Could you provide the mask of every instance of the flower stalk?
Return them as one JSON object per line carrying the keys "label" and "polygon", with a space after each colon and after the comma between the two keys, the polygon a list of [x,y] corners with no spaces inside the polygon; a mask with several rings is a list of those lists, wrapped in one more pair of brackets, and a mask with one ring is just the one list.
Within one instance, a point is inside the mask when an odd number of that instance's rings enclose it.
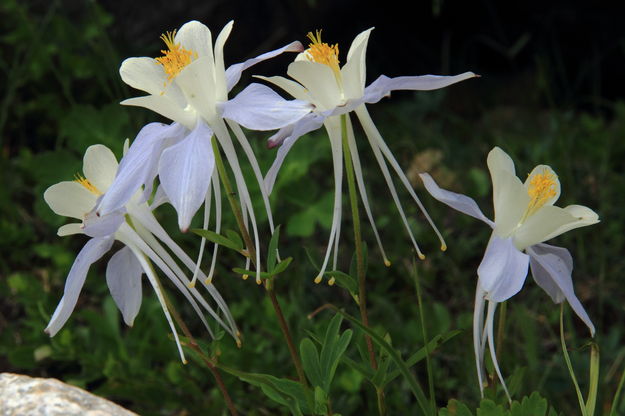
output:
{"label": "flower stalk", "polygon": [[220,373],[213,360],[204,353],[186,325],[178,313],[169,300],[166,295],[164,295],[166,303],[174,319],[189,341],[187,346],[196,352],[201,358],[213,376],[223,397],[231,416],[238,416],[238,413],[224,383]]}
{"label": "flower stalk", "polygon": [[[359,212],[355,181],[353,166],[347,136],[347,115],[341,115],[341,130],[345,167],[349,192],[351,209],[354,231],[357,273],[359,292],[359,307],[362,322],[364,326],[369,327],[368,316],[366,302],[366,279],[360,222]],[[372,368],[377,370],[377,363],[371,338],[367,335],[365,335],[366,342]]]}
{"label": "flower stalk", "polygon": [[[216,137],[214,135],[211,140],[213,150],[215,158],[215,164],[217,169],[228,200],[247,248],[248,257],[254,264],[258,269],[261,266],[256,264],[256,254],[253,242],[245,224],[241,211],[234,196],[235,194],[227,174],[218,146]],[[287,323],[273,288],[273,281],[268,279],[264,286],[276,314],[280,328],[286,341],[288,348],[300,382],[306,388],[308,385],[300,359]]]}

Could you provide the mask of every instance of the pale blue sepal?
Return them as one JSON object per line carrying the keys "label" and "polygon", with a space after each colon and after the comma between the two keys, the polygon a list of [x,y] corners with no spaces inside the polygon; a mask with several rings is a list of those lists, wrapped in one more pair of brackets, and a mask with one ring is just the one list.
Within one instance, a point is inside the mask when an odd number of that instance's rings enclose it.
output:
{"label": "pale blue sepal", "polygon": [[63,296],[44,331],[52,337],[62,328],[71,315],[75,307],[78,297],[83,286],[89,269],[91,265],[102,257],[112,246],[114,239],[111,237],[93,238],[88,241],[78,254],[71,268],[66,281]]}
{"label": "pale blue sepal", "polygon": [[279,95],[270,88],[264,85],[256,83],[252,83],[242,91],[235,97],[227,102],[218,104],[224,118],[232,120],[245,127],[252,130],[275,130],[296,122],[312,111],[314,107],[309,102],[298,100],[286,100]]}
{"label": "pale blue sepal", "polygon": [[98,205],[97,212],[101,215],[105,215],[122,207],[129,201],[132,196],[142,185],[146,186],[143,198],[147,199],[151,193],[153,182],[157,174],[160,155],[168,139],[180,139],[186,131],[184,127],[176,123],[169,125],[158,123],[150,123],[143,127],[121,161],[115,179]]}
{"label": "pale blue sepal", "polygon": [[186,232],[193,217],[204,201],[209,188],[211,178],[215,163],[211,144],[212,130],[204,123],[200,121],[195,128],[185,139],[174,145],[167,148],[162,154],[159,167],[159,177],[164,191],[178,214],[178,223],[181,230]]}
{"label": "pale blue sepal", "polygon": [[142,266],[130,248],[124,247],[113,255],[107,264],[106,273],[106,280],[111,294],[115,302],[122,314],[124,321],[128,326],[132,326],[141,306],[142,294],[141,278],[143,271]]}
{"label": "pale blue sepal", "polygon": [[592,322],[581,303],[575,294],[572,280],[573,260],[567,249],[546,244],[537,244],[527,248],[527,251],[530,256],[530,264],[533,277],[536,282],[552,299],[556,303],[561,303],[566,299],[574,311],[590,330],[591,336],[594,336],[595,328]]}
{"label": "pale blue sepal", "polygon": [[465,195],[445,190],[439,187],[431,176],[427,173],[421,173],[420,176],[426,189],[434,198],[456,210],[480,220],[488,224],[492,228],[494,228],[494,222],[486,217],[479,208],[475,200]]}
{"label": "pale blue sepal", "polygon": [[285,158],[291,148],[299,138],[305,134],[318,128],[323,124],[324,118],[313,113],[303,118],[293,126],[286,127],[278,132],[267,141],[272,148],[272,143],[278,142],[282,145],[278,149],[276,156],[272,165],[265,176],[264,180],[264,184],[267,194],[271,193],[278,173]]}
{"label": "pale blue sepal", "polygon": [[511,238],[503,238],[496,236],[492,236],[478,269],[479,285],[487,294],[485,299],[496,302],[502,302],[508,299],[520,291],[523,285],[528,272],[529,262],[529,256],[516,248]]}
{"label": "pale blue sepal", "polygon": [[125,220],[124,216],[126,212],[125,207],[105,215],[97,215],[95,211],[92,211],[85,215],[82,226],[81,226],[83,233],[91,237],[102,237],[114,234],[120,226]]}
{"label": "pale blue sepal", "polygon": [[227,68],[225,72],[227,84],[227,90],[228,92],[237,84],[241,77],[242,72],[246,69],[260,62],[274,57],[286,52],[302,52],[304,49],[300,41],[295,41],[280,48],[267,52],[256,57],[247,60],[241,63],[234,64]]}
{"label": "pale blue sepal", "polygon": [[424,75],[422,76],[405,76],[390,78],[384,75],[379,76],[375,81],[365,88],[364,95],[364,102],[371,104],[376,103],[385,97],[389,95],[391,91],[398,90],[413,90],[422,91],[433,90],[443,88],[456,83],[478,76],[472,72],[466,72],[461,74],[453,76]]}

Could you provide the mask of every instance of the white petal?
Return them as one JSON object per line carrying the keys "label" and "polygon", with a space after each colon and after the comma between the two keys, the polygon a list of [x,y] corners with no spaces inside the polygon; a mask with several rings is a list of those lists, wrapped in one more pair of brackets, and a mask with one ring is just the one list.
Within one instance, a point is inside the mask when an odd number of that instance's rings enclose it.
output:
{"label": "white petal", "polygon": [[558,177],[551,167],[547,165],[538,165],[530,173],[525,181],[524,185],[527,191],[529,189],[530,183],[534,176],[538,174],[549,174],[553,177],[555,181],[554,185],[555,195],[547,200],[546,199],[545,205],[552,205],[556,202],[559,197],[561,192],[561,188],[560,183]]}
{"label": "white petal", "polygon": [[368,42],[371,31],[375,28],[372,27],[365,30],[357,35],[352,42],[348,51],[347,58],[347,62],[353,59],[354,55],[359,47],[364,44],[365,48]]}
{"label": "white petal", "polygon": [[344,91],[346,98],[350,99],[363,97],[366,79],[366,51],[371,28],[359,34],[354,40],[349,50],[346,63],[341,70]]}
{"label": "white petal", "polygon": [[63,326],[70,316],[73,311],[82,288],[89,269],[91,265],[102,257],[110,248],[114,240],[113,238],[93,238],[86,243],[77,256],[71,268],[66,281],[64,290],[64,294],[60,301],[45,330],[50,336],[54,336]]}
{"label": "white petal", "polygon": [[136,89],[144,91],[157,96],[163,92],[167,83],[167,76],[162,67],[156,60],[148,57],[132,57],[124,60],[119,69],[120,75],[123,81],[130,86]]}
{"label": "white petal", "polygon": [[104,215],[97,215],[94,209],[86,215],[83,221],[82,230],[84,234],[93,237],[102,237],[114,234],[125,220],[124,213],[125,215],[125,209],[120,209]]}
{"label": "white petal", "polygon": [[422,91],[439,89],[470,78],[478,76],[472,72],[466,72],[461,74],[453,76],[439,76],[435,75],[409,76],[390,78],[384,75],[379,76],[375,81],[365,88],[365,92],[364,96],[367,103],[375,103],[381,100],[383,97],[388,96],[391,91],[398,90],[411,90]]}
{"label": "white petal", "polygon": [[101,192],[104,193],[109,188],[113,181],[117,172],[118,164],[116,157],[110,149],[103,145],[92,145],[87,149],[83,158],[83,171],[86,179]]}
{"label": "white petal", "polygon": [[241,63],[238,63],[231,66],[226,70],[227,88],[228,92],[237,84],[240,79],[242,71],[260,62],[274,57],[286,52],[300,52],[304,50],[303,46],[299,41],[295,41],[275,50],[267,52],[256,57],[247,60]]}
{"label": "white petal", "polygon": [[441,189],[427,172],[419,174],[427,191],[436,199],[454,209],[487,223],[492,228],[494,227],[494,223],[483,214],[474,200],[468,196]]}
{"label": "white petal", "polygon": [[221,104],[222,114],[224,118],[236,121],[239,124],[251,130],[275,130],[296,122],[312,111],[313,106],[307,102],[298,100],[286,100],[276,93],[270,88],[260,84],[252,83],[234,98],[227,102]]}
{"label": "white petal", "polygon": [[99,215],[105,215],[126,205],[135,192],[144,184],[151,186],[158,170],[158,164],[166,139],[179,138],[184,134],[185,129],[179,124],[166,125],[161,123],[150,123],[142,128],[126,154],[121,161],[116,178],[98,205],[98,211]]}
{"label": "white petal", "polygon": [[478,268],[479,284],[482,289],[487,292],[486,299],[496,302],[503,302],[520,291],[527,275],[529,263],[529,256],[516,249],[511,238],[504,239],[493,235],[490,241],[483,258]]}
{"label": "white petal", "polygon": [[197,21],[191,21],[184,24],[177,32],[175,38],[175,43],[180,43],[183,48],[191,51],[197,53],[198,57],[208,56],[212,62],[213,58],[212,39],[211,33],[207,26]]}
{"label": "white petal", "polygon": [[286,156],[290,149],[301,136],[309,132],[317,129],[323,124],[324,118],[313,113],[305,117],[293,126],[283,129],[288,136],[283,135],[279,137],[280,131],[269,139],[269,145],[273,148],[276,144],[281,143],[273,163],[265,176],[264,183],[267,194],[271,193],[279,170]]}
{"label": "white petal", "polygon": [[195,109],[200,115],[206,119],[210,119],[216,115],[216,94],[214,72],[214,63],[207,57],[200,57],[188,65],[178,73],[174,81],[182,90],[189,105]]}
{"label": "white petal", "polygon": [[579,299],[575,296],[572,279],[573,261],[572,257],[566,249],[545,244],[538,244],[527,248],[530,258],[530,264],[533,276],[538,285],[546,291],[555,303],[560,303],[566,298],[574,311],[588,327],[593,337],[596,329],[595,328]]}
{"label": "white petal", "polygon": [[489,170],[503,170],[508,172],[511,174],[516,176],[514,163],[511,157],[500,148],[496,146],[488,153],[487,159],[487,163]]}
{"label": "white petal", "polygon": [[493,185],[493,201],[495,217],[496,233],[501,236],[508,236],[516,229],[522,218],[530,202],[530,198],[519,178],[507,170],[490,168],[490,172]]}
{"label": "white petal", "polygon": [[128,326],[132,326],[141,306],[142,294],[141,277],[143,270],[134,253],[128,247],[124,247],[113,255],[107,264],[106,275],[106,279],[111,295],[122,314],[124,321]]}
{"label": "white petal", "polygon": [[279,87],[289,94],[295,98],[299,100],[306,101],[310,101],[309,95],[306,89],[301,85],[296,82],[286,78],[279,76],[268,77],[260,76],[256,75],[255,77],[269,82]]}
{"label": "white petal", "polygon": [[96,206],[97,196],[75,181],[64,181],[49,187],[44,193],[44,200],[57,215],[65,216],[82,220],[85,214],[91,211]]}
{"label": "white petal", "polygon": [[[521,250],[527,247],[544,241],[570,229],[589,224],[580,224],[581,221],[562,208],[550,205],[546,205],[541,208],[535,213],[526,219],[522,225],[515,231],[514,236],[515,245]],[[564,231],[556,233],[559,229]]]}
{"label": "white petal", "polygon": [[78,234],[84,233],[83,232],[81,223],[69,223],[71,224],[66,224],[58,228],[57,235],[60,236],[64,236]]}
{"label": "white petal", "polygon": [[209,188],[210,180],[214,167],[214,157],[211,147],[211,137],[213,133],[205,124],[200,122],[194,130],[181,142],[166,149],[162,154],[159,169],[159,174],[161,185],[178,214],[178,223],[181,230],[186,231],[194,215],[204,201]]}
{"label": "white petal", "polygon": [[186,109],[178,105],[166,95],[151,95],[149,96],[144,96],[127,99],[121,102],[122,105],[134,106],[146,108],[155,112],[167,118],[183,125],[189,129],[192,129],[196,122],[198,116],[196,111],[192,108]]}
{"label": "white petal", "polygon": [[576,220],[563,224],[554,231],[545,237],[543,241],[546,241],[557,236],[573,229],[595,224],[599,222],[599,217],[594,211],[587,207],[578,205],[572,205],[562,208]]}
{"label": "white petal", "polygon": [[215,79],[216,97],[220,100],[226,100],[228,91],[227,86],[223,53],[223,49],[232,29],[234,22],[231,21],[227,23],[219,34],[215,42],[214,52],[215,60]]}
{"label": "white petal", "polygon": [[341,97],[339,88],[334,74],[332,70],[329,66],[315,62],[303,61],[299,61],[289,64],[287,74],[304,86],[309,92],[314,104],[318,106],[320,111],[331,109],[341,104]]}

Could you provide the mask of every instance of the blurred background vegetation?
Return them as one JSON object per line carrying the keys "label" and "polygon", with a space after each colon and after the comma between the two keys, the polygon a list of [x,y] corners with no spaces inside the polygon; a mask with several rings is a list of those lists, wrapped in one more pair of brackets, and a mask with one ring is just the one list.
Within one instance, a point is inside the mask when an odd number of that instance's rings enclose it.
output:
{"label": "blurred background vegetation", "polygon": [[[561,236],[554,243],[569,248],[575,258],[574,285],[596,326],[601,353],[599,412],[607,410],[624,367],[625,295],[620,281],[625,267],[625,177],[622,172],[625,155],[625,82],[625,35],[622,2],[474,2],[422,1],[410,12],[402,2],[287,0],[177,2],[55,1],[3,1],[0,6],[3,30],[0,36],[0,370],[61,379],[111,399],[139,413],[150,415],[222,414],[223,402],[208,372],[198,364],[181,365],[157,300],[148,290],[133,329],[124,326],[104,282],[104,261],[93,266],[73,317],[53,340],[42,332],[62,293],[64,279],[85,237],[58,238],[55,233],[65,220],[53,214],[42,199],[44,189],[81,171],[81,156],[90,144],[104,143],[120,155],[124,138],[133,138],[143,124],[159,118],[151,112],[119,106],[119,100],[139,94],[122,83],[116,70],[126,56],[159,56],[159,34],[197,18],[216,32],[231,18],[236,23],[225,52],[230,65],[296,39],[304,41],[306,32],[322,28],[325,41],[338,42],[343,55],[356,33],[374,25],[367,58],[369,82],[379,75],[453,74],[471,70],[483,76],[437,92],[397,93],[369,110],[383,135],[418,189],[418,171],[430,171],[442,186],[473,196],[490,216],[490,182],[485,163],[486,153],[496,144],[513,156],[520,176],[542,162],[553,167],[563,183],[560,205],[584,204],[598,211],[602,223]],[[426,321],[430,335],[459,329],[463,331],[433,353],[437,404],[457,397],[474,408],[480,399],[470,344],[476,269],[488,239],[488,228],[443,206],[417,190],[448,241],[449,251],[440,254],[432,234],[406,195],[402,196],[427,259],[417,265],[425,296]],[[319,262],[327,241],[331,210],[332,168],[327,140],[321,131],[301,140],[286,160],[273,195],[275,217],[283,226],[281,252],[296,258],[288,273],[278,280],[277,290],[297,340],[310,333],[322,334],[329,317],[327,312],[309,320],[305,316],[327,301],[357,314],[345,290],[312,283],[316,270],[310,259]],[[505,336],[499,347],[500,362],[515,398],[538,390],[562,414],[577,414],[576,401],[558,343],[558,308],[529,277],[525,289],[509,302]],[[373,210],[393,266],[386,270],[374,245],[369,243],[370,322],[406,356],[422,346],[414,285],[409,273],[414,254],[390,199],[384,192],[385,185],[366,146],[360,147]],[[240,260],[223,250],[215,283],[228,302],[245,336],[240,350],[227,337],[212,344],[224,364],[247,371],[295,376],[269,301],[253,282],[239,280],[230,269],[242,266]],[[370,387],[355,370],[339,365],[333,393],[335,410],[345,415],[375,413]],[[225,381],[243,414],[257,415],[280,414],[258,389],[226,375]],[[587,375],[587,330],[570,313],[566,321],[572,358],[581,380]],[[390,414],[417,414],[406,385],[398,379],[386,391]],[[198,238],[177,232],[171,206],[159,210],[160,218],[191,254],[197,252]],[[283,56],[253,68],[239,85],[244,86],[252,74],[283,74],[293,56]],[[347,270],[353,247],[350,221],[344,221],[340,270]],[[265,150],[263,134],[251,134],[261,166],[269,167],[275,151]],[[196,337],[208,337],[181,301],[179,307]],[[417,366],[416,375],[425,381],[425,369]],[[226,218],[226,228],[235,228],[234,220]],[[365,239],[372,241],[370,230],[365,226]]]}

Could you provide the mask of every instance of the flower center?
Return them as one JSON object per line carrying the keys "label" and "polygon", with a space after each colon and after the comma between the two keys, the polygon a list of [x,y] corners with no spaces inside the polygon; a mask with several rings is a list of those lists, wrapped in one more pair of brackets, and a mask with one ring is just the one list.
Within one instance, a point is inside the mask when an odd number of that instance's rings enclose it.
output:
{"label": "flower center", "polygon": [[179,43],[175,43],[176,29],[172,32],[167,32],[160,37],[164,42],[168,49],[160,51],[165,55],[155,59],[163,68],[167,75],[167,81],[170,82],[176,77],[179,72],[197,58],[197,53],[193,51],[183,48]]}
{"label": "flower center", "polygon": [[340,78],[340,71],[338,55],[339,54],[338,43],[331,46],[321,41],[321,30],[318,30],[314,33],[310,32],[306,35],[311,41],[308,48],[305,52],[307,58],[311,61],[329,66],[333,71],[338,81]]}
{"label": "flower center", "polygon": [[524,218],[531,216],[557,194],[557,176],[547,169],[543,169],[542,173],[534,174],[530,179],[527,192],[531,199]]}
{"label": "flower center", "polygon": [[90,192],[97,196],[103,195],[102,194],[102,192],[95,187],[90,181],[79,174],[75,174],[75,179],[74,181],[78,183],[88,190]]}

